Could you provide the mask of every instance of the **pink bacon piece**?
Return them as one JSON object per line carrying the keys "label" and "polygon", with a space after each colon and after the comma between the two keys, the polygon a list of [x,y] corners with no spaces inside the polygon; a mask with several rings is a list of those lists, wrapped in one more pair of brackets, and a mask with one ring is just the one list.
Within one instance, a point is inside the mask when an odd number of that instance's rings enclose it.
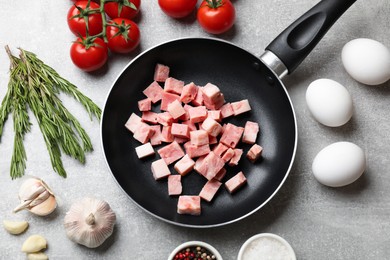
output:
{"label": "pink bacon piece", "polygon": [[180,101],[186,104],[189,103],[194,100],[198,92],[198,87],[192,82],[183,87],[181,94]]}
{"label": "pink bacon piece", "polygon": [[228,165],[234,167],[232,166],[237,166],[240,160],[243,153],[243,149],[234,149],[234,155],[229,162]]}
{"label": "pink bacon piece", "polygon": [[263,149],[260,145],[256,144],[254,144],[249,150],[246,156],[252,163],[256,162],[261,156]]}
{"label": "pink bacon piece", "polygon": [[215,152],[210,152],[204,159],[201,164],[197,169],[201,175],[203,175],[206,179],[210,180],[214,178],[217,174],[224,166],[225,164],[223,160],[218,156],[213,153]]}
{"label": "pink bacon piece", "polygon": [[182,186],[181,179],[181,175],[169,175],[168,178],[168,194],[171,196],[176,195],[180,195],[182,192]]}
{"label": "pink bacon piece", "polygon": [[137,115],[134,113],[133,112],[125,124],[125,127],[134,134],[135,131],[142,122],[142,118]]}
{"label": "pink bacon piece", "polygon": [[251,109],[248,99],[247,99],[231,103],[234,113],[235,117],[236,116],[243,113],[250,111]]}
{"label": "pink bacon piece", "polygon": [[151,144],[151,143],[148,142],[135,148],[136,153],[139,159],[147,157],[155,154],[155,152]]}
{"label": "pink bacon piece", "polygon": [[242,142],[250,144],[254,144],[256,141],[259,130],[259,126],[258,123],[249,121],[247,121],[245,125],[244,132],[242,138]]}
{"label": "pink bacon piece", "polygon": [[190,172],[194,167],[195,163],[188,155],[187,153],[183,158],[182,158],[174,165],[174,169],[181,175],[184,176]]}
{"label": "pink bacon piece", "polygon": [[168,105],[176,100],[180,101],[180,96],[179,96],[175,94],[170,93],[163,91],[162,96],[160,109],[164,111],[168,111]]}
{"label": "pink bacon piece", "polygon": [[208,144],[199,146],[194,145],[193,146],[189,140],[188,142],[184,143],[184,147],[186,151],[190,158],[194,158],[202,156],[208,154],[211,150],[210,151],[210,147]]}
{"label": "pink bacon piece", "polygon": [[176,141],[173,142],[158,150],[158,152],[162,159],[164,159],[165,163],[168,165],[181,158],[185,155],[185,154],[181,147]]}
{"label": "pink bacon piece", "polygon": [[191,144],[196,146],[200,146],[204,145],[209,144],[209,137],[208,133],[204,130],[198,130],[194,131],[191,131],[190,134],[190,140]]}
{"label": "pink bacon piece", "polygon": [[138,101],[138,107],[141,112],[144,111],[150,111],[151,109],[151,99],[148,98]]}
{"label": "pink bacon piece", "polygon": [[231,194],[232,193],[234,192],[242,186],[247,182],[247,180],[245,176],[241,170],[240,172],[235,175],[235,176],[228,180],[225,184],[225,186]]}
{"label": "pink bacon piece", "polygon": [[146,123],[140,122],[133,135],[133,138],[140,142],[144,144],[148,142],[151,137],[154,133],[154,130],[148,125]]}
{"label": "pink bacon piece", "polygon": [[201,213],[201,200],[200,196],[196,196],[182,195],[183,196],[179,196],[177,207],[177,213],[180,214],[200,215]]}
{"label": "pink bacon piece", "polygon": [[154,112],[148,111],[144,111],[142,114],[142,121],[153,124],[157,124],[159,119],[159,114],[158,114]]}
{"label": "pink bacon piece", "polygon": [[171,130],[171,134],[176,137],[187,139],[190,137],[190,134],[188,125],[176,123],[173,123],[172,126]]}
{"label": "pink bacon piece", "polygon": [[209,180],[203,187],[199,195],[201,198],[209,202],[213,199],[214,195],[215,195],[222,184],[222,183],[217,180],[213,179],[211,180]]}
{"label": "pink bacon piece", "polygon": [[168,66],[161,64],[156,64],[154,75],[154,80],[160,82],[165,82],[165,81],[169,76],[170,68]]}
{"label": "pink bacon piece", "polygon": [[151,168],[153,175],[154,179],[157,180],[167,177],[171,174],[169,169],[167,165],[163,159],[160,159],[155,161],[151,163]]}
{"label": "pink bacon piece", "polygon": [[236,126],[230,123],[229,122],[226,126],[220,139],[220,142],[231,148],[235,148],[238,143],[240,140],[244,130],[244,128]]}
{"label": "pink bacon piece", "polygon": [[163,89],[156,81],[153,81],[142,93],[150,99],[151,99],[152,103],[155,103],[162,99]]}
{"label": "pink bacon piece", "polygon": [[181,95],[182,91],[183,91],[184,83],[183,81],[176,79],[172,77],[168,77],[165,81],[164,87],[164,91],[175,94]]}

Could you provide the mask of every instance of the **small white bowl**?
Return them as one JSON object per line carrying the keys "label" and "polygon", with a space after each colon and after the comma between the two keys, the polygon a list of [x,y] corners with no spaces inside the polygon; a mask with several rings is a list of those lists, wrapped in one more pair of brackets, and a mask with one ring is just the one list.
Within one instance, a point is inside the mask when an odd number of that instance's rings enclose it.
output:
{"label": "small white bowl", "polygon": [[288,254],[289,260],[296,260],[296,256],[294,251],[290,244],[284,239],[281,237],[277,235],[270,233],[262,233],[253,236],[246,241],[241,247],[238,255],[237,260],[244,260],[243,257],[244,252],[247,250],[249,245],[254,241],[268,238],[268,239],[277,241],[278,242],[284,247],[285,247]]}
{"label": "small white bowl", "polygon": [[169,254],[168,260],[173,260],[175,255],[182,250],[190,247],[194,247],[199,246],[204,248],[214,255],[216,256],[216,260],[223,260],[222,257],[218,251],[214,247],[209,244],[205,242],[199,241],[190,241],[182,244],[175,248],[170,255]]}

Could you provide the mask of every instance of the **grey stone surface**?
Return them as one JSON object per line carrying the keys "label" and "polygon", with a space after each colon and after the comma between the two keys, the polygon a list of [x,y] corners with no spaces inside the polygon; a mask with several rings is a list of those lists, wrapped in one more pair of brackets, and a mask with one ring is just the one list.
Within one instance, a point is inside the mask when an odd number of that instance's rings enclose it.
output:
{"label": "grey stone surface", "polygon": [[[95,120],[91,122],[82,107],[67,96],[62,96],[64,103],[78,118],[91,136],[95,151],[87,156],[87,162],[84,166],[64,156],[63,161],[69,176],[65,180],[53,172],[39,129],[34,119],[31,132],[24,138],[28,159],[26,174],[42,177],[58,195],[60,204],[55,213],[45,218],[33,216],[27,212],[12,213],[13,207],[18,204],[17,192],[22,180],[10,180],[9,171],[13,142],[12,118],[7,122],[0,145],[0,219],[29,220],[30,226],[27,232],[19,236],[13,236],[0,229],[0,259],[26,259],[20,249],[23,242],[29,235],[36,233],[41,234],[47,238],[49,245],[47,252],[51,259],[165,259],[176,246],[188,240],[202,240],[213,244],[227,260],[236,259],[240,247],[246,239],[257,233],[270,232],[280,235],[290,242],[296,252],[298,259],[390,259],[390,198],[389,194],[390,178],[390,120],[388,111],[390,104],[390,82],[377,86],[366,86],[358,83],[349,77],[343,69],[340,56],[342,45],[353,39],[363,37],[375,39],[390,47],[390,4],[388,0],[360,0],[345,13],[293,75],[284,79],[296,111],[299,131],[299,143],[295,162],[287,181],[274,198],[259,211],[239,222],[218,228],[206,229],[192,229],[174,226],[161,221],[144,212],[129,200],[112,178],[104,160],[100,140],[99,123]],[[116,77],[129,61],[141,52],[161,42],[176,38],[194,36],[208,36],[198,25],[194,14],[182,20],[171,19],[162,13],[156,1],[143,1],[140,15],[135,19],[141,28],[142,38],[140,48],[128,55],[110,55],[108,66],[96,73],[84,73],[74,66],[69,57],[69,48],[74,37],[68,29],[65,16],[72,2],[43,0],[39,1],[10,1],[0,0],[0,46],[21,47],[34,52],[43,60],[76,85],[102,107],[108,92]],[[277,0],[234,0],[238,18],[233,29],[220,37],[236,44],[257,55],[261,54],[265,46],[280,32],[296,18],[315,4],[316,0],[289,1]],[[72,203],[78,198],[92,195],[108,201],[117,214],[117,223],[113,236],[98,249],[89,249],[75,244],[66,238],[63,226],[63,218]],[[367,168],[365,173],[357,182],[342,188],[329,188],[317,183],[311,172],[311,164],[315,155],[326,145],[343,140],[354,142],[365,150],[367,158]],[[343,84],[351,93],[355,110],[352,120],[344,126],[337,128],[323,127],[311,117],[305,103],[305,91],[310,82],[319,78],[331,78]],[[4,51],[0,51],[0,98],[4,97],[9,77],[8,60]]]}

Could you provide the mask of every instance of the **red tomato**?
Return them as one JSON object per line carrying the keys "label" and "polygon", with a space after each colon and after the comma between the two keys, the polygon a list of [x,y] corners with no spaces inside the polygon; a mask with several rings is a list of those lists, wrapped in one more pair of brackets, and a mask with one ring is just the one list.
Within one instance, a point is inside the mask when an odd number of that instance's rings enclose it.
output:
{"label": "red tomato", "polygon": [[[140,8],[141,2],[141,0],[117,0],[114,2],[109,2],[105,3],[104,8],[105,11],[107,15],[111,18],[122,18],[133,19],[138,13]],[[125,2],[132,3],[136,8],[136,10],[128,6],[125,5],[124,6]],[[121,6],[121,10],[119,14],[119,9]]]}
{"label": "red tomato", "polygon": [[126,53],[130,52],[135,49],[138,45],[140,41],[140,31],[136,23],[128,19],[122,18],[116,18],[108,22],[108,26],[106,28],[106,33],[108,41],[108,48],[112,51],[118,53]]}
{"label": "red tomato", "polygon": [[[91,1],[88,8],[88,1],[77,1],[69,10],[67,16],[68,25],[71,31],[77,36],[86,36],[86,25],[84,17],[88,17],[88,21],[89,35],[92,36],[98,34],[102,32],[103,26],[102,17],[100,13],[88,14],[84,13],[92,9],[99,9],[100,5]],[[75,6],[81,7],[82,11],[80,12]],[[77,15],[78,17],[73,17]]]}
{"label": "red tomato", "polygon": [[101,38],[97,38],[91,43],[87,43],[82,38],[78,38],[72,45],[70,51],[70,55],[73,62],[76,66],[83,70],[87,72],[96,70],[102,67],[106,63],[108,56],[108,48],[104,42]]}
{"label": "red tomato", "polygon": [[197,15],[197,19],[202,28],[207,32],[213,34],[220,34],[227,31],[233,26],[235,19],[235,9],[232,3],[228,0],[204,0],[201,4],[198,10]]}
{"label": "red tomato", "polygon": [[158,0],[159,5],[163,12],[170,16],[174,18],[182,18],[190,14],[194,9],[196,5],[197,1],[198,0]]}

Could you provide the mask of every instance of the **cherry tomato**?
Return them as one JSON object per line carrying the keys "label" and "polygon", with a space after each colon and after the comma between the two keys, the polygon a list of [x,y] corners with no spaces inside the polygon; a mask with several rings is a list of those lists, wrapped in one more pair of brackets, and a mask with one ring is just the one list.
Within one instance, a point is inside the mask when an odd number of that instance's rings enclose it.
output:
{"label": "cherry tomato", "polygon": [[[117,0],[114,2],[109,2],[105,3],[104,8],[105,11],[107,15],[111,18],[120,18],[133,19],[138,13],[140,9],[141,1],[142,0]],[[136,10],[130,7],[125,5],[126,3],[127,1],[127,4],[132,3],[136,8]],[[119,11],[120,7],[121,9],[120,14]]]}
{"label": "cherry tomato", "polygon": [[73,62],[76,66],[83,70],[88,72],[96,70],[102,67],[106,63],[108,56],[108,50],[107,46],[101,38],[96,38],[91,42],[85,42],[88,40],[78,38],[72,45],[70,51],[70,55]]}
{"label": "cherry tomato", "polygon": [[163,12],[170,16],[174,18],[182,18],[190,14],[194,9],[196,5],[197,1],[198,0],[158,0],[159,5]]}
{"label": "cherry tomato", "polygon": [[[102,18],[100,13],[87,14],[88,10],[99,9],[100,5],[91,1],[88,7],[88,1],[77,1],[69,10],[67,16],[68,25],[71,31],[77,36],[86,36],[86,23],[84,17],[88,19],[88,31],[90,36],[98,34],[102,32],[103,26]],[[75,7],[77,6],[82,9],[81,12]]]}
{"label": "cherry tomato", "polygon": [[197,19],[202,28],[207,32],[213,34],[220,34],[227,31],[233,26],[235,19],[235,9],[232,3],[228,0],[203,0],[198,10],[197,15]]}
{"label": "cherry tomato", "polygon": [[106,28],[106,33],[108,41],[108,48],[112,51],[118,53],[128,53],[135,49],[138,45],[140,41],[140,31],[136,23],[128,19],[122,18],[115,18],[108,22],[108,26]]}

